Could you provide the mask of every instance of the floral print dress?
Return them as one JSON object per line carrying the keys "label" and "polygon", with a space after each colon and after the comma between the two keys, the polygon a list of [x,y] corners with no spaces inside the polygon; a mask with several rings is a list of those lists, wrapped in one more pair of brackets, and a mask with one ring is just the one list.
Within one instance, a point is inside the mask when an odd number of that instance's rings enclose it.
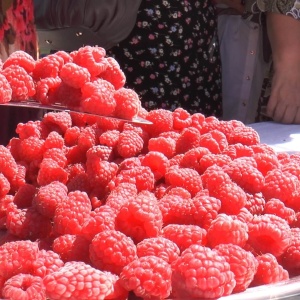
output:
{"label": "floral print dress", "polygon": [[143,0],[138,13],[136,25],[128,38],[107,52],[109,56],[114,56],[119,63],[127,78],[126,86],[133,89],[139,94],[144,108],[148,110],[160,108],[171,110],[181,107],[192,113],[199,112],[207,115],[221,116],[221,77],[219,51],[216,36],[216,20],[214,8],[209,0],[190,1],[170,0]]}

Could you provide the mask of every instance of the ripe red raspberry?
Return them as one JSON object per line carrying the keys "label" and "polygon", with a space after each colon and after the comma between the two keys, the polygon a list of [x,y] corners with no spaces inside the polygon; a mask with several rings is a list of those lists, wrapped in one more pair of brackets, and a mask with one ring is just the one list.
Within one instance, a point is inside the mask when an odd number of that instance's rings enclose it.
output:
{"label": "ripe red raspberry", "polygon": [[64,59],[58,55],[54,54],[50,54],[41,58],[36,61],[34,71],[33,69],[32,75],[34,79],[35,80],[39,80],[43,78],[52,77],[58,77],[61,69],[64,63]]}
{"label": "ripe red raspberry", "polygon": [[59,75],[63,82],[68,85],[74,88],[82,88],[84,84],[90,81],[91,77],[90,73],[89,73],[88,69],[85,68],[78,65],[74,63],[70,62],[63,65],[60,71]]}
{"label": "ripe red raspberry", "polygon": [[178,246],[172,241],[168,239],[161,236],[154,238],[148,238],[143,240],[137,244],[137,253],[138,257],[151,256],[155,256],[163,259],[167,262],[171,264],[175,261],[177,260],[180,255],[180,250]]}
{"label": "ripe red raspberry", "polygon": [[263,214],[266,202],[264,197],[262,193],[261,192],[259,193],[251,194],[246,192],[247,200],[245,207],[252,215],[259,215]]}
{"label": "ripe red raspberry", "polygon": [[102,116],[108,116],[113,114],[115,110],[116,106],[116,102],[114,98],[114,92],[115,90],[112,84],[107,81],[99,78],[96,82],[86,82],[81,89],[82,93],[81,108],[83,112],[91,113]]}
{"label": "ripe red raspberry", "polygon": [[48,250],[40,249],[38,253],[38,255],[36,259],[33,263],[33,268],[32,275],[38,276],[42,278],[51,273],[56,271],[64,265],[64,263],[58,254],[51,250]]}
{"label": "ripe red raspberry", "polygon": [[230,265],[230,270],[235,274],[236,285],[233,290],[233,293],[237,293],[245,291],[249,286],[252,282],[257,270],[258,263],[255,257],[252,253],[245,250],[238,245],[228,244],[218,244],[214,249],[219,255],[223,256]]}
{"label": "ripe red raspberry", "polygon": [[196,225],[182,224],[170,224],[162,228],[162,236],[167,239],[171,240],[173,242],[179,247],[180,251],[181,252],[188,248],[189,247],[194,244],[202,245],[206,245],[207,240],[206,238],[207,234],[206,230]]}
{"label": "ripe red raspberry", "polygon": [[90,73],[93,77],[97,76],[106,70],[107,66],[107,59],[105,58],[106,52],[104,48],[98,47],[86,46],[80,47],[73,57],[73,62],[79,65],[80,66],[87,68]]}
{"label": "ripe red raspberry", "polygon": [[224,172],[224,170],[219,166],[213,165],[209,167],[205,170],[205,171],[201,176],[204,188],[210,190],[208,191],[217,189],[220,185],[232,182],[228,174]]}
{"label": "ripe red raspberry", "polygon": [[62,59],[63,57],[64,63],[68,63],[73,61],[73,59],[71,55],[69,55],[71,54],[63,50],[60,50],[55,52],[56,56],[60,56]]}
{"label": "ripe red raspberry", "polygon": [[154,194],[148,191],[142,191],[134,198],[130,201],[123,204],[118,213],[115,220],[115,226],[116,230],[118,230],[131,237],[135,242],[139,242],[145,238],[153,237],[157,237],[159,234],[163,224],[162,214],[159,208],[158,202]]}
{"label": "ripe red raspberry", "polygon": [[7,178],[1,173],[0,174],[0,197],[2,197],[6,196],[9,192],[11,188],[10,184]]}
{"label": "ripe red raspberry", "polygon": [[15,275],[23,273],[26,274],[26,273],[30,274],[32,271],[34,262],[37,258],[39,249],[38,248],[38,244],[34,242],[27,240],[17,241],[7,242],[0,246],[0,276],[6,279],[10,278]]}
{"label": "ripe red raspberry", "polygon": [[35,60],[33,57],[26,52],[21,50],[17,50],[17,51],[12,52],[4,62],[2,68],[4,69],[12,65],[17,65],[22,67],[27,71],[25,72],[30,73],[34,70],[36,61]]}
{"label": "ripe red raspberry", "polygon": [[107,147],[115,148],[117,145],[119,139],[120,131],[116,130],[108,130],[104,132],[99,136],[99,143],[102,145],[109,146]]}
{"label": "ripe red raspberry", "polygon": [[60,77],[49,77],[41,79],[40,80],[36,82],[36,93],[34,97],[35,100],[43,104],[51,104],[57,102],[56,95],[57,95],[57,91],[60,86],[62,81]]}
{"label": "ripe red raspberry", "polygon": [[139,134],[134,131],[130,130],[124,130],[124,131],[120,133],[119,138],[117,145],[117,150],[119,155],[124,158],[128,158],[131,157],[136,156],[141,153],[142,150],[144,146],[144,142],[142,138],[139,135]]}
{"label": "ripe red raspberry", "polygon": [[[82,97],[82,92],[80,88],[75,88],[67,84],[61,80],[61,82],[57,87],[54,92],[51,96],[51,102],[58,104],[67,108],[73,109],[76,111],[80,111],[80,104]],[[70,114],[73,113],[74,115],[74,112],[70,112]]]}
{"label": "ripe red raspberry", "polygon": [[44,124],[48,127],[50,131],[56,131],[63,136],[67,129],[72,127],[72,120],[70,114],[66,112],[50,112],[43,116],[42,123]]}
{"label": "ripe red raspberry", "polygon": [[106,68],[100,75],[100,77],[108,81],[113,84],[116,90],[120,89],[125,86],[124,85],[126,81],[126,77],[124,73],[121,69],[119,63],[112,57],[107,57],[106,59],[107,63],[107,67]]}
{"label": "ripe red raspberry", "polygon": [[37,190],[37,189],[34,185],[27,183],[26,183],[19,188],[14,196],[14,204],[19,208],[26,208],[31,206],[35,194]]}
{"label": "ripe red raspberry", "polygon": [[60,255],[59,256],[64,262],[73,261],[82,261],[86,263],[90,263],[89,256],[89,248],[90,242],[82,236],[81,235],[63,234],[54,239],[52,246],[52,250],[56,253]]}
{"label": "ripe red raspberry", "polygon": [[7,103],[11,101],[12,99],[12,89],[9,82],[3,74],[0,74],[0,103]]}
{"label": "ripe red raspberry", "polygon": [[270,253],[277,257],[284,253],[285,249],[289,246],[291,237],[291,231],[290,227],[286,221],[280,217],[275,215],[267,214],[262,215],[255,215],[252,219],[248,224],[248,233],[249,237],[248,242],[253,248],[257,253]]}
{"label": "ripe red raspberry", "polygon": [[191,115],[191,117],[192,121],[191,126],[196,128],[201,132],[205,119],[205,116],[203,114],[199,113],[195,113]]}
{"label": "ripe red raspberry", "polygon": [[59,148],[52,148],[45,150],[45,151],[43,155],[43,159],[51,159],[57,163],[59,167],[65,168],[67,164],[67,159],[65,151]]}
{"label": "ripe red raspberry", "polygon": [[207,231],[207,242],[212,248],[220,244],[232,244],[237,245],[243,248],[248,239],[248,228],[247,224],[237,219],[233,219],[230,215],[220,214],[211,222],[211,224]]}
{"label": "ripe red raspberry", "polygon": [[148,113],[147,118],[147,120],[153,123],[152,125],[146,127],[146,129],[152,137],[156,137],[161,133],[173,130],[173,119],[172,112],[164,109],[155,109],[157,110],[152,110]]}
{"label": "ripe red raspberry", "polygon": [[78,137],[77,144],[80,147],[84,150],[86,151],[90,148],[98,144],[98,141],[100,133],[99,129],[95,126],[91,126],[87,125],[85,127],[81,128],[81,131]]}
{"label": "ripe red raspberry", "polygon": [[95,236],[91,242],[90,247],[90,258],[93,266],[103,271],[108,271],[118,275],[120,274],[124,267],[137,258],[136,247],[132,239],[121,232],[116,230],[105,230],[95,235]]}
{"label": "ripe red raspberry", "polygon": [[222,153],[227,155],[234,159],[241,157],[251,157],[255,154],[254,153],[251,147],[240,143],[238,143],[229,145],[228,146]]}
{"label": "ripe red raspberry", "polygon": [[216,154],[211,153],[203,155],[199,162],[199,166],[198,167],[200,174],[203,174],[209,166],[216,165],[222,167],[227,165],[230,164],[232,160],[228,155],[224,154]]}
{"label": "ripe red raspberry", "polygon": [[171,265],[161,258],[154,256],[145,256],[137,259],[133,261],[124,267],[120,275],[120,279],[122,286],[124,286],[126,290],[131,291],[138,297],[145,299],[163,299],[168,298],[171,292],[171,278],[172,272]]}
{"label": "ripe red raspberry", "polygon": [[95,235],[105,230],[111,230],[115,229],[115,211],[108,205],[102,205],[91,212],[90,216],[84,223],[82,227],[82,235],[87,239],[91,241]]}
{"label": "ripe red raspberry", "polygon": [[33,136],[39,138],[44,138],[44,134],[48,135],[49,133],[42,124],[40,120],[36,121],[29,121],[25,123],[18,123],[16,130],[16,133],[20,136],[18,137],[22,140]]}
{"label": "ripe red raspberry", "polygon": [[264,152],[262,153],[254,153],[253,156],[257,164],[257,168],[265,177],[269,171],[276,169],[279,167],[279,162],[277,158],[276,154],[273,154]]}
{"label": "ripe red raspberry", "polygon": [[20,160],[27,162],[30,162],[36,160],[41,160],[43,156],[44,148],[44,140],[33,136],[25,139],[20,142],[19,149],[19,156]]}
{"label": "ripe red raspberry", "polygon": [[80,234],[83,225],[85,221],[89,216],[91,211],[91,204],[90,200],[88,196],[85,192],[78,191],[74,191],[69,193],[67,198],[63,201],[58,203],[53,220],[53,224],[54,230],[56,234]]}
{"label": "ripe red raspberry", "polygon": [[174,139],[166,137],[158,137],[154,138],[150,138],[148,144],[148,150],[151,151],[155,151],[163,153],[167,158],[171,158],[175,155],[176,151],[176,142]]}
{"label": "ripe red raspberry", "polygon": [[240,126],[231,131],[228,137],[228,143],[231,144],[241,143],[241,144],[249,146],[256,145],[260,143],[260,139],[259,135],[257,131],[251,127],[245,126]]}
{"label": "ripe red raspberry", "polygon": [[193,196],[197,193],[203,189],[201,176],[198,172],[194,170],[189,168],[184,168],[172,167],[167,170],[167,171],[165,175],[165,182],[171,186],[175,187],[175,186],[184,188],[191,193],[192,197]]}
{"label": "ripe red raspberry", "polygon": [[[192,118],[190,113],[186,110],[180,107],[177,107],[173,112],[173,124],[174,130],[178,130],[180,131],[191,126],[192,124]],[[194,126],[193,128],[195,128]]]}
{"label": "ripe red raspberry", "polygon": [[297,180],[300,180],[300,176],[299,163],[298,161],[291,161],[291,162],[284,164],[281,165],[281,170],[284,172],[288,172],[294,175],[299,179]]}
{"label": "ripe red raspberry", "polygon": [[11,98],[15,101],[19,101],[26,100],[31,97],[36,93],[35,86],[34,82],[31,76],[27,73],[25,69],[20,66],[16,65],[11,65],[2,71],[2,75],[4,75],[9,83],[12,90],[12,94]]}
{"label": "ripe red raspberry", "polygon": [[55,131],[51,131],[45,140],[44,147],[46,149],[53,149],[51,148],[63,149],[65,145],[64,139],[62,135]]}
{"label": "ripe red raspberry", "polygon": [[220,120],[214,116],[209,116],[202,119],[202,117],[200,117],[200,118],[202,122],[201,130],[201,134],[204,134],[212,131],[215,130],[220,127]]}
{"label": "ripe red raspberry", "polygon": [[268,284],[275,283],[289,279],[289,275],[287,271],[279,264],[275,256],[270,253],[267,253],[259,255],[256,258],[258,262],[258,267],[252,283],[253,286],[263,285]]}
{"label": "ripe red raspberry", "polygon": [[201,138],[200,136],[200,132],[195,128],[193,127],[190,127],[183,129],[180,135],[176,141],[176,154],[184,153],[191,149],[198,147],[199,147]]}
{"label": "ripe red raspberry", "polygon": [[201,147],[196,147],[185,152],[183,157],[181,161],[181,167],[189,168],[194,169],[200,173],[201,169],[200,161],[204,155],[206,155],[210,153],[210,152],[207,148]]}
{"label": "ripe red raspberry", "polygon": [[209,132],[201,135],[199,143],[199,146],[207,148],[211,153],[217,154],[221,153],[228,147],[228,143],[225,135],[221,132],[217,130],[213,130]]}
{"label": "ripe red raspberry", "polygon": [[46,299],[46,295],[44,285],[43,287],[43,282],[42,278],[28,274],[17,274],[6,281],[3,287],[2,292],[3,297],[6,299],[16,300],[21,299],[29,299],[42,300]]}
{"label": "ripe red raspberry", "polygon": [[132,120],[132,118],[138,115],[139,110],[141,106],[141,102],[137,93],[132,89],[124,88],[124,87],[115,91],[114,96],[116,103],[115,116],[123,119]]}
{"label": "ripe red raspberry", "polygon": [[113,292],[113,282],[109,275],[88,265],[83,262],[73,262],[67,262],[63,267],[52,273],[47,275],[42,279],[46,290],[46,294],[47,298],[55,300],[80,299],[106,299],[106,296]]}
{"label": "ripe red raspberry", "polygon": [[77,144],[79,135],[80,135],[81,130],[80,128],[76,126],[73,126],[69,128],[65,131],[64,137],[65,145],[69,147],[74,146]]}
{"label": "ripe red raspberry", "polygon": [[178,260],[172,265],[173,270],[172,279],[173,298],[217,298],[231,294],[236,284],[234,273],[230,270],[230,266],[224,257],[209,248],[195,244],[184,250]]}

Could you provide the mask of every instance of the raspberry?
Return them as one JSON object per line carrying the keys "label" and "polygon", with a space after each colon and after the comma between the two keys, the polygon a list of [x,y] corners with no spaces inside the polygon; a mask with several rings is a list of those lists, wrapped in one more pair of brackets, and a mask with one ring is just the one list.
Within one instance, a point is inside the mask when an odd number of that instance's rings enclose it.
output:
{"label": "raspberry", "polygon": [[150,138],[148,144],[148,150],[151,151],[155,151],[163,153],[167,158],[170,158],[174,156],[176,152],[176,142],[174,139],[166,137],[159,137],[155,138]]}
{"label": "raspberry", "polygon": [[173,167],[168,169],[165,175],[165,180],[167,184],[174,187],[176,186],[185,188],[186,190],[190,192],[193,197],[196,193],[197,193],[203,189],[202,184],[202,182],[200,174],[196,171],[192,169],[188,168],[183,168]]}
{"label": "raspberry", "polygon": [[251,127],[245,126],[240,126],[231,131],[228,137],[228,143],[231,144],[241,143],[241,144],[249,146],[256,145],[260,143],[260,139],[259,135],[257,131]]}
{"label": "raspberry", "polygon": [[124,130],[124,131],[120,133],[119,138],[117,145],[117,149],[118,153],[121,157],[126,158],[136,156],[142,151],[144,144],[143,140],[135,131],[129,130]]}
{"label": "raspberry", "polygon": [[11,96],[14,101],[21,101],[26,100],[34,95],[36,91],[34,82],[31,76],[27,73],[25,69],[17,65],[11,65],[2,71],[2,73],[6,78],[9,83],[12,90],[12,96]]}
{"label": "raspberry", "polygon": [[120,280],[122,285],[129,291],[133,291],[135,295],[144,299],[165,299],[170,295],[171,291],[171,280],[172,270],[170,265],[166,261],[161,258],[154,256],[145,256],[137,259],[133,261],[124,267],[120,275]]}
{"label": "raspberry", "polygon": [[300,173],[299,166],[299,162],[295,161],[293,161],[282,165],[281,168],[281,169],[283,172],[287,172],[296,176],[299,181],[300,179]]}
{"label": "raspberry", "polygon": [[180,251],[181,252],[188,248],[189,247],[194,244],[202,245],[206,245],[206,238],[207,234],[206,230],[196,225],[174,224],[170,224],[162,228],[162,236],[167,239],[171,240],[173,242],[179,247]]}
{"label": "raspberry", "polygon": [[191,117],[192,121],[191,126],[196,128],[201,132],[205,119],[205,116],[203,114],[199,113],[195,113],[191,115]]}
{"label": "raspberry", "polygon": [[32,272],[33,264],[36,259],[38,255],[38,251],[39,251],[37,243],[26,240],[22,241],[14,241],[5,243],[0,246],[0,276],[6,279],[10,278],[15,275],[23,273],[25,274],[29,274]]}
{"label": "raspberry", "polygon": [[6,60],[4,61],[2,69],[3,68],[4,69],[12,65],[17,65],[24,68],[25,69],[27,73],[31,73],[34,70],[36,61],[35,60],[33,57],[26,52],[21,50],[17,50],[17,51],[12,52]]}
{"label": "raspberry", "polygon": [[119,63],[112,57],[107,57],[106,59],[107,63],[107,67],[106,68],[100,75],[100,77],[108,81],[113,84],[116,90],[120,89],[125,86],[124,85],[126,81],[126,77],[124,73],[121,69]]}
{"label": "raspberry", "polygon": [[107,230],[111,230],[115,229],[115,213],[113,209],[108,205],[104,205],[97,208],[93,211],[91,212],[90,216],[84,223],[82,227],[82,235],[87,239],[91,241],[95,235],[103,231]]}
{"label": "raspberry", "polygon": [[64,138],[57,132],[55,131],[51,131],[45,140],[44,147],[46,149],[53,149],[51,148],[63,149],[65,144],[64,142]]}
{"label": "raspberry", "polygon": [[19,171],[18,166],[16,162],[9,149],[2,145],[0,145],[0,172],[10,181],[13,179],[18,172]]}
{"label": "raspberry", "polygon": [[200,173],[203,174],[207,168],[213,165],[216,165],[222,167],[227,165],[231,163],[232,160],[228,155],[224,154],[216,154],[210,153],[202,156],[202,158],[200,159],[198,168]]}
{"label": "raspberry", "polygon": [[114,94],[114,98],[116,102],[115,116],[121,118],[125,119],[130,120],[134,117],[137,116],[141,105],[141,103],[138,95],[134,90],[126,88],[121,88],[117,90],[116,90]]}
{"label": "raspberry", "polygon": [[207,148],[201,147],[196,147],[185,152],[181,162],[181,167],[189,168],[194,169],[200,173],[201,168],[200,164],[200,160],[201,160],[203,156],[209,154],[210,152]]}
{"label": "raspberry", "polygon": [[294,210],[285,206],[283,202],[278,199],[274,198],[272,198],[266,202],[264,209],[264,214],[272,214],[280,217],[285,220],[286,220],[289,225],[293,224],[296,218],[296,215]]}
{"label": "raspberry", "polygon": [[237,245],[243,248],[248,239],[248,229],[247,224],[237,219],[234,219],[230,216],[223,214],[219,214],[211,223],[211,224],[207,231],[207,239],[208,243],[212,248],[220,244],[232,244]]}
{"label": "raspberry", "polygon": [[253,286],[260,285],[275,283],[285,280],[289,279],[289,275],[287,271],[280,265],[276,259],[276,257],[270,253],[265,253],[267,254],[262,254],[256,257],[256,258],[258,262],[258,267],[252,283]]}
{"label": "raspberry", "polygon": [[90,73],[87,69],[76,64],[74,63],[70,62],[63,65],[60,71],[60,77],[64,83],[74,88],[82,88],[84,84],[90,81],[91,77]]}
{"label": "raspberry", "polygon": [[26,183],[20,187],[14,196],[14,204],[19,208],[26,208],[31,206],[35,194],[37,190],[37,189],[34,185]]}
{"label": "raspberry", "polygon": [[201,115],[197,117],[200,118],[201,123],[201,131],[200,129],[201,134],[204,134],[210,132],[214,130],[217,130],[220,126],[220,120],[214,116],[210,116],[203,118]]}
{"label": "raspberry", "polygon": [[[173,124],[174,130],[179,130],[179,131],[189,127],[192,125],[192,117],[190,113],[184,109],[180,107],[177,107],[173,112]],[[195,128],[194,126],[193,128]]]}
{"label": "raspberry", "polygon": [[45,115],[44,116],[42,121],[50,130],[51,131],[56,131],[63,136],[67,129],[72,127],[72,120],[70,114],[66,112],[50,112]]}
{"label": "raspberry", "polygon": [[254,155],[253,156],[257,164],[257,168],[265,177],[269,171],[276,169],[279,167],[279,162],[277,158],[276,154],[272,154],[264,152],[262,153],[254,153]]}
{"label": "raspberry", "polygon": [[252,215],[259,215],[263,214],[265,207],[265,199],[262,193],[261,192],[259,193],[251,194],[246,192],[247,200],[245,207]]}
{"label": "raspberry", "polygon": [[100,128],[104,131],[109,130],[116,130],[121,131],[122,128],[124,124],[124,122],[125,121],[114,118],[105,117],[97,116],[97,118],[96,122],[99,128]]}
{"label": "raspberry", "polygon": [[117,130],[107,130],[101,134],[99,138],[99,142],[101,145],[105,145],[109,147],[114,148],[117,146],[119,138],[120,132]]}
{"label": "raspberry", "polygon": [[89,299],[93,300],[100,299],[106,299],[106,296],[113,292],[113,283],[110,276],[99,270],[98,270],[83,262],[67,262],[63,267],[43,278],[43,282],[46,289],[47,298],[55,300],[80,299]]}
{"label": "raspberry", "polygon": [[237,293],[245,291],[249,286],[253,280],[255,274],[256,274],[258,263],[256,259],[252,253],[245,250],[238,245],[228,244],[218,244],[214,249],[219,255],[223,256],[230,265],[230,270],[235,274],[236,285],[233,290],[233,293]]}
{"label": "raspberry", "polygon": [[80,128],[76,126],[69,127],[71,128],[66,129],[64,136],[65,145],[69,147],[74,146],[77,144],[79,135],[80,135]]}
{"label": "raspberry", "polygon": [[167,262],[171,264],[178,259],[179,255],[180,255],[180,251],[179,247],[175,243],[168,239],[160,236],[161,237],[152,238],[148,238],[143,240],[137,244],[137,253],[138,257],[151,256],[155,256],[163,259]]}
{"label": "raspberry", "polygon": [[59,256],[64,262],[73,261],[82,261],[88,263],[90,262],[89,257],[89,248],[90,242],[82,236],[78,235],[66,234],[58,236],[56,239],[55,238],[52,245],[52,249],[55,253],[59,254]]}
{"label": "raspberry", "polygon": [[44,140],[33,136],[25,139],[20,142],[19,149],[19,153],[20,159],[26,162],[30,162],[34,160],[41,160],[43,156],[44,148]]}
{"label": "raspberry", "polygon": [[114,88],[112,84],[107,81],[102,79],[98,79],[97,82],[88,82],[81,87],[82,94],[82,98],[81,105],[82,111],[98,115],[107,116],[111,115],[114,113],[116,106],[116,102],[114,98]]}
{"label": "raspberry", "polygon": [[9,192],[11,188],[10,184],[7,178],[1,173],[0,174],[0,197],[2,197],[6,196]]}
{"label": "raspberry", "polygon": [[227,155],[231,157],[232,160],[241,157],[251,157],[255,154],[254,153],[251,147],[240,143],[236,143],[236,144],[227,145],[229,146],[225,149],[224,149],[222,153]]}
{"label": "raspberry", "polygon": [[77,143],[79,147],[80,147],[86,151],[90,148],[96,145],[100,134],[99,129],[98,129],[94,126],[87,126],[83,128],[82,128],[80,133],[78,137]]}
{"label": "raspberry", "polygon": [[12,100],[12,89],[9,82],[3,74],[0,74],[0,103],[7,103]]}
{"label": "raspberry", "polygon": [[58,165],[59,166],[63,168],[67,165],[67,158],[64,150],[57,148],[51,148],[49,149],[48,149],[44,152],[43,159],[51,159],[57,163]]}
{"label": "raspberry", "polygon": [[224,170],[220,167],[215,165],[211,165],[213,166],[208,167],[205,171],[201,176],[204,188],[212,191],[216,189],[221,185],[226,184],[231,182],[231,180],[228,174],[224,172]]}
{"label": "raspberry", "polygon": [[196,128],[191,127],[183,129],[180,135],[176,141],[176,152],[177,154],[184,153],[191,149],[198,147],[200,144],[201,136],[200,138],[200,133]]}
{"label": "raspberry", "polygon": [[230,266],[224,257],[209,248],[195,244],[184,250],[179,258],[172,266],[173,270],[172,279],[172,286],[174,298],[217,298],[231,294],[236,284],[234,277],[234,273],[230,270]]}
{"label": "raspberry", "polygon": [[278,216],[269,214],[257,216],[256,214],[248,224],[248,233],[249,237],[248,242],[253,248],[257,253],[270,253],[277,257],[284,253],[285,249],[289,246],[291,237],[291,231],[290,227],[286,221]]}
{"label": "raspberry", "polygon": [[85,46],[80,48],[79,48],[75,55],[73,57],[73,62],[79,65],[80,66],[87,68],[91,75],[92,77],[97,76],[106,70],[107,66],[107,60],[105,57],[106,53],[105,49],[100,47]]}
{"label": "raspberry", "polygon": [[163,224],[162,215],[159,208],[158,202],[155,196],[151,192],[147,191],[143,191],[138,194],[135,198],[128,202],[123,204],[118,213],[116,217],[115,222],[116,229],[131,237],[135,242],[139,242],[145,238],[153,237],[157,237],[159,234]]}
{"label": "raspberry", "polygon": [[259,192],[263,189],[264,185],[264,177],[262,173],[255,167],[245,162],[246,163],[241,163],[241,161],[237,159],[230,162],[229,164],[223,165],[223,169],[230,177],[230,178],[246,191],[246,192],[254,194]]}
{"label": "raspberry", "polygon": [[75,191],[69,193],[67,198],[63,201],[58,203],[53,220],[54,231],[58,234],[81,234],[81,229],[85,221],[89,217],[91,210],[91,205],[90,200],[88,196],[85,192]]}
{"label": "raspberry", "polygon": [[33,262],[33,269],[32,274],[39,277],[43,278],[47,275],[52,273],[56,271],[64,265],[64,263],[61,259],[59,255],[51,250],[45,250],[41,249],[38,253],[37,259]]}
{"label": "raspberry", "polygon": [[15,175],[10,182],[11,190],[11,192],[15,192],[19,190],[19,188],[25,184],[26,182],[26,171],[27,173],[26,165],[24,162],[20,162],[20,164],[18,164],[18,173],[16,174]]}
{"label": "raspberry", "polygon": [[41,124],[41,121],[29,121],[26,123],[18,123],[16,130],[16,133],[18,133],[19,137],[22,140],[31,137],[43,138],[43,131],[44,131]]}
{"label": "raspberry", "polygon": [[63,58],[65,64],[73,61],[73,59],[71,55],[69,55],[71,54],[65,51],[61,50],[56,52],[55,51],[55,55],[60,57]]}
{"label": "raspberry", "polygon": [[227,140],[225,135],[221,132],[217,130],[214,130],[207,133],[201,135],[199,143],[199,146],[207,148],[211,153],[218,154],[222,153],[228,146]]}
{"label": "raspberry", "polygon": [[15,300],[22,299],[29,299],[42,300],[46,299],[45,289],[43,285],[43,281],[42,278],[28,274],[19,274],[12,277],[6,281],[2,290],[3,297],[7,299]]}
{"label": "raspberry", "polygon": [[153,124],[148,127],[147,126],[147,130],[151,136],[152,137],[156,137],[161,133],[173,130],[173,119],[172,112],[167,110],[161,109],[156,109],[150,111],[147,116],[147,120],[153,123]]}
{"label": "raspberry", "polygon": [[127,236],[123,233],[119,231],[115,230],[105,230],[95,235],[95,236],[91,242],[90,249],[90,258],[93,265],[95,268],[105,271],[109,271],[115,274],[119,275],[124,267],[137,258],[136,250],[136,246],[131,238]]}
{"label": "raspberry", "polygon": [[[80,88],[76,88],[71,86],[67,84],[61,80],[61,82],[57,87],[54,92],[51,96],[51,100],[52,102],[68,108],[73,109],[76,111],[80,111],[81,100],[82,98],[82,93]],[[74,112],[70,112],[70,114],[74,114]]]}
{"label": "raspberry", "polygon": [[56,98],[56,94],[57,90],[61,84],[62,81],[60,77],[48,77],[46,78],[40,79],[36,84],[36,93],[34,97],[36,101],[37,101],[43,104],[49,104],[53,103],[57,100]]}
{"label": "raspberry", "polygon": [[50,54],[50,55],[45,56],[37,60],[32,75],[35,80],[38,80],[49,77],[58,77],[61,69],[64,64],[64,59],[58,55],[54,54]]}

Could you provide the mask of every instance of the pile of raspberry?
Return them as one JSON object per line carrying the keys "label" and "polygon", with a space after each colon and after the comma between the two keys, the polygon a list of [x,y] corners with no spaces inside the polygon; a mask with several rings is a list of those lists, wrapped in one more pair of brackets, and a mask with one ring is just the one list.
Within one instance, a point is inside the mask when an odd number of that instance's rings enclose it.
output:
{"label": "pile of raspberry", "polygon": [[[200,113],[190,114],[181,107],[172,112],[162,109],[143,111],[143,117],[153,123],[140,125],[125,121],[79,113],[47,112],[41,120],[18,124],[16,131],[18,137],[12,138],[7,146],[0,145],[0,297],[6,299],[94,300],[109,299],[214,299],[233,294],[242,293],[249,288],[283,281],[300,274],[300,153],[277,153],[268,145],[261,143],[257,131],[238,121],[222,121],[212,116],[206,117]],[[89,83],[91,90],[99,86]]]}
{"label": "pile of raspberry", "polygon": [[98,47],[85,46],[70,53],[63,51],[59,51],[53,54],[34,60],[30,55],[25,52],[20,50],[12,53],[5,62],[1,64],[0,73],[0,104],[4,104],[10,102],[35,101],[45,105],[52,105],[54,104],[78,111],[93,114],[105,116],[110,116],[130,120],[139,115],[141,108],[141,103],[139,97],[135,91],[125,87],[126,78],[117,61],[112,57],[107,57],[105,49]]}

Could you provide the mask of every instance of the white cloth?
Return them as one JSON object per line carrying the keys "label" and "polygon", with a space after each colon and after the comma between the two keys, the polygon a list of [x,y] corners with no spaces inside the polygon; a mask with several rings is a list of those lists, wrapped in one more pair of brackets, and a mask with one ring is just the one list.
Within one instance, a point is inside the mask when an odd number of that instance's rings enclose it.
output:
{"label": "white cloth", "polygon": [[242,19],[240,15],[227,15],[226,14],[218,16],[218,34],[220,45],[222,68],[223,119],[226,120],[240,120],[246,124],[255,122],[255,118],[263,81],[268,65],[263,59],[262,44],[262,31],[259,25],[251,21]]}

